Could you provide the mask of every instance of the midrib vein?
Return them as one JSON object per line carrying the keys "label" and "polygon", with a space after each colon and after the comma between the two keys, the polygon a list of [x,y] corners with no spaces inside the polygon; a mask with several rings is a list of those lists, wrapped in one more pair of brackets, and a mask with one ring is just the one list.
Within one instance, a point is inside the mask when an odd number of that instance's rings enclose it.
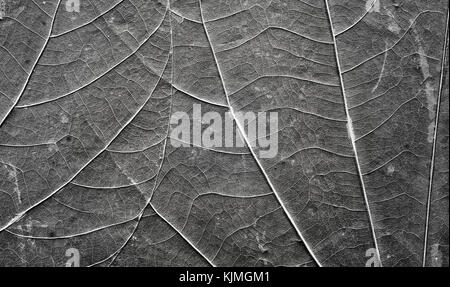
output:
{"label": "midrib vein", "polygon": [[231,115],[237,126],[239,131],[243,138],[247,146],[264,177],[270,187],[278,202],[282,208],[285,214],[301,239],[306,248],[318,266],[322,267],[321,263],[316,257],[312,250],[312,249],[306,241],[299,229],[294,220],[275,188],[269,177],[255,153],[245,132],[245,130],[237,119],[235,115],[234,111],[229,99],[229,94],[227,90],[225,85],[224,80],[220,66],[206,26],[205,21],[203,14],[202,4],[202,0],[199,0],[200,11],[202,24],[204,28],[206,36],[208,40],[220,78],[221,84],[223,88],[225,94],[228,107]]}
{"label": "midrib vein", "polygon": [[441,71],[439,87],[439,94],[438,94],[436,111],[435,124],[432,153],[430,166],[429,179],[429,183],[427,199],[427,205],[425,227],[424,240],[423,259],[422,266],[426,268],[426,261],[428,241],[429,221],[431,205],[431,197],[433,185],[434,168],[436,148],[437,137],[439,121],[439,117],[441,98],[443,84],[444,78],[445,62],[447,53],[448,39],[449,11],[447,11],[446,27],[444,39],[443,53],[441,63]]}
{"label": "midrib vein", "polygon": [[328,18],[331,30],[331,33],[333,42],[336,61],[339,77],[341,89],[343,97],[344,107],[347,119],[347,124],[348,134],[350,138],[355,157],[356,164],[365,202],[366,207],[368,212],[369,222],[370,224],[374,242],[377,255],[380,266],[381,268],[382,264],[378,244],[377,240],[371,211],[364,180],[361,169],[358,152],[355,141],[355,135],[352,120],[349,111],[345,89],[340,62],[339,55],[333,23],[329,6],[328,0],[323,0],[325,1]]}

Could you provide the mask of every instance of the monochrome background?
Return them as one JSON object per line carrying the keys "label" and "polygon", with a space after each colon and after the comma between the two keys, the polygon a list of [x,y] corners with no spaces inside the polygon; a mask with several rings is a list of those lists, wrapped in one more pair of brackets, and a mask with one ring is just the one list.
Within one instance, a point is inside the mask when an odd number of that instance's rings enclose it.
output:
{"label": "monochrome background", "polygon": [[[449,129],[448,110],[448,0],[0,0],[0,266],[448,266],[449,243],[448,168]],[[257,147],[232,148],[176,147],[170,144],[170,116],[178,111],[191,115],[194,104],[200,104],[203,112],[278,112],[278,152],[274,158],[262,158]],[[237,129],[245,140],[245,123],[237,122]]]}

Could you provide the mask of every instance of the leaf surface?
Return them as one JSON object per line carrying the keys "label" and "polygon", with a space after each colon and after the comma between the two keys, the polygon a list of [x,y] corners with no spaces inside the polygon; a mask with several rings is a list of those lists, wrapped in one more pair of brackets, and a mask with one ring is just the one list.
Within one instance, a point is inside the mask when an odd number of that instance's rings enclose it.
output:
{"label": "leaf surface", "polygon": [[[284,0],[280,1],[152,0],[81,1],[80,13],[68,12],[65,1],[7,1],[7,12],[0,24],[0,266],[64,266],[68,260],[66,249],[78,248],[84,266],[366,266],[368,250],[374,250],[382,266],[448,266],[448,1]],[[184,148],[172,145],[170,118],[179,111],[193,116],[196,104],[205,112],[216,112],[235,121],[245,146],[233,148],[209,148],[194,144]],[[247,124],[236,115],[241,112],[278,112],[278,155],[265,159],[246,132]]]}

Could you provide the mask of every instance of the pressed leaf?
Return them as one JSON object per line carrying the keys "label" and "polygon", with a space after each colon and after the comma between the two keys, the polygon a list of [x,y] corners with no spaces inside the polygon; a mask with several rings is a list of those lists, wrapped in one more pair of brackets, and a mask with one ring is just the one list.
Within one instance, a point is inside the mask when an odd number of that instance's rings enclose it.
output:
{"label": "pressed leaf", "polygon": [[[368,250],[375,250],[381,266],[448,266],[448,1],[335,0],[229,1],[203,0],[151,0],[81,1],[80,13],[68,12],[65,1],[7,1],[7,12],[0,25],[0,266],[64,266],[68,259],[66,251],[73,247],[79,250],[83,266],[366,266]],[[200,105],[203,113],[216,112],[235,121],[245,146],[233,148],[177,147],[172,144],[170,118],[177,111],[193,116],[193,106]],[[273,158],[263,158],[245,131],[245,123],[235,115],[239,112],[278,112],[278,154]]]}

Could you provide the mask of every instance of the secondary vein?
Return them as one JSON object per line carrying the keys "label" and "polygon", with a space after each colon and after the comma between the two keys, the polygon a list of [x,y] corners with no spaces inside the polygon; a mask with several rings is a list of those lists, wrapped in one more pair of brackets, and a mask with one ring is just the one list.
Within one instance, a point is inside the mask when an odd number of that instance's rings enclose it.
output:
{"label": "secondary vein", "polygon": [[328,0],[325,0],[326,7],[329,20],[334,47],[337,67],[339,76],[343,99],[345,111],[347,118],[347,126],[348,132],[351,142],[355,157],[356,164],[365,202],[366,207],[368,212],[369,221],[371,228],[372,233],[376,251],[380,266],[382,266],[382,264],[378,244],[374,227],[373,220],[364,180],[360,165],[357,147],[356,146],[356,139],[354,131],[351,117],[349,111],[345,89],[344,84],[340,62],[337,44],[336,39],[336,34],[334,30],[333,23],[331,16]]}
{"label": "secondary vein", "polygon": [[274,194],[278,202],[292,225],[301,239],[306,248],[318,266],[322,266],[320,262],[312,251],[312,249],[306,241],[295,222],[295,221],[286,207],[275,188],[268,175],[265,171],[262,165],[251,146],[250,142],[247,136],[243,127],[239,122],[236,117],[232,106],[229,99],[229,94],[224,83],[224,80],[220,66],[205,23],[202,7],[202,0],[199,0],[200,11],[202,24],[204,28],[211,49],[218,71],[221,82],[223,88],[230,113],[233,119],[236,123],[238,129],[241,135],[249,149],[254,159]]}
{"label": "secondary vein", "polygon": [[19,94],[16,98],[14,102],[10,107],[2,119],[0,119],[0,128],[15,107],[19,101],[23,94],[29,82],[37,64],[45,51],[50,39],[53,29],[58,10],[59,7],[62,0],[59,0],[56,6],[54,15],[50,26],[48,35],[45,40],[44,44],[36,60],[33,65],[23,86]]}

